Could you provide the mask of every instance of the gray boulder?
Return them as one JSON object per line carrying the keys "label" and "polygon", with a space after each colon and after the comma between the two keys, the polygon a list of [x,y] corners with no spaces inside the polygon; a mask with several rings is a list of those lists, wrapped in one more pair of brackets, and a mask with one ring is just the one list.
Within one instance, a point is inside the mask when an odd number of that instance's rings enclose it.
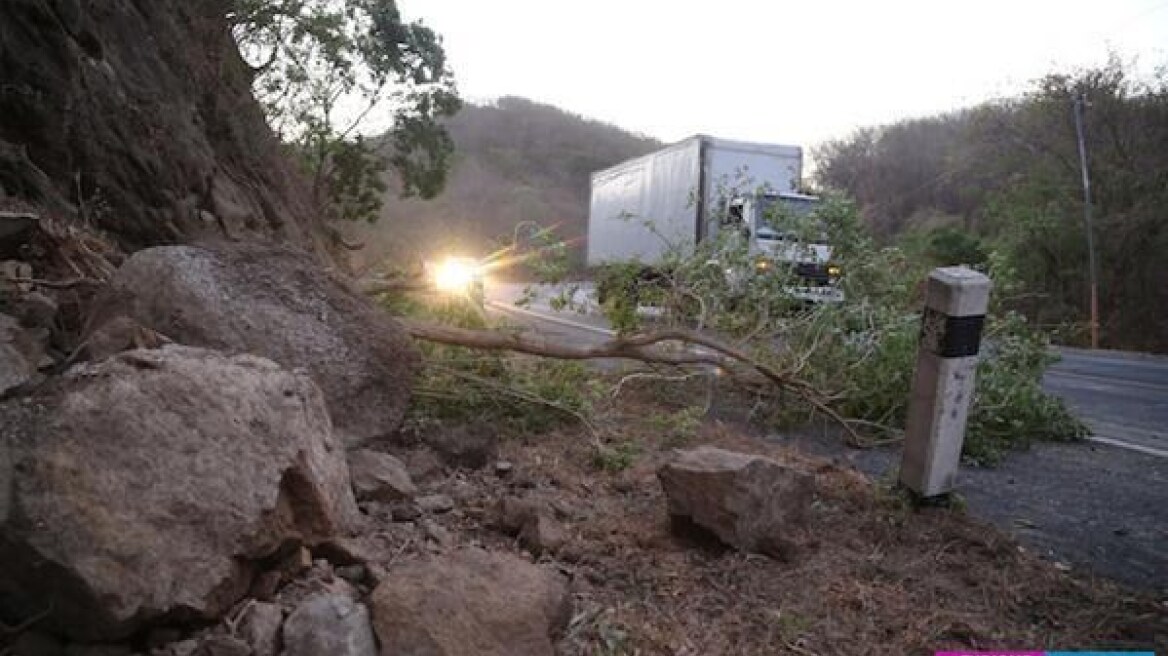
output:
{"label": "gray boulder", "polygon": [[288,617],[283,626],[284,656],[377,656],[377,649],[368,609],[348,596],[333,594],[320,594],[304,600]]}
{"label": "gray boulder", "polygon": [[358,499],[391,502],[413,499],[417,491],[404,464],[392,455],[365,449],[358,449],[349,453],[348,458],[353,487]]}
{"label": "gray boulder", "polygon": [[0,394],[30,381],[37,373],[37,362],[40,358],[41,350],[37,344],[27,333],[16,319],[4,314],[0,314]]}
{"label": "gray boulder", "polygon": [[120,314],[180,344],[205,347],[233,353],[248,352],[268,358],[290,369],[304,368],[322,389],[337,432],[347,446],[355,446],[395,432],[403,417],[418,357],[412,343],[398,323],[363,297],[321,269],[317,261],[307,255],[281,247],[247,243],[234,243],[211,246],[165,246],[138,251],[121,266],[110,282],[108,291],[97,305],[101,312],[89,321],[93,332]]}
{"label": "gray boulder", "polygon": [[713,533],[722,541],[743,551],[762,553],[782,558],[789,557],[794,546],[794,533],[803,523],[814,496],[814,479],[811,474],[760,456],[748,455],[711,447],[700,447],[682,452],[658,469],[658,477],[667,498],[670,516],[687,520]]}
{"label": "gray boulder", "polygon": [[78,365],[30,397],[0,405],[0,615],[14,621],[47,607],[52,612],[37,626],[83,641],[113,640],[129,635],[149,621],[163,617],[212,619],[220,616],[249,589],[255,560],[267,557],[289,541],[314,542],[349,529],[358,520],[342,446],[332,433],[321,392],[308,377],[286,372],[268,360],[246,355],[232,357],[201,349],[169,345],[159,350],[131,350],[95,364]]}
{"label": "gray boulder", "polygon": [[428,561],[413,562],[391,570],[371,596],[374,629],[380,641],[382,655],[414,654],[430,656],[550,656],[554,654],[553,640],[566,625],[570,616],[571,602],[566,579],[561,575],[509,554],[493,553],[477,549],[461,549]]}

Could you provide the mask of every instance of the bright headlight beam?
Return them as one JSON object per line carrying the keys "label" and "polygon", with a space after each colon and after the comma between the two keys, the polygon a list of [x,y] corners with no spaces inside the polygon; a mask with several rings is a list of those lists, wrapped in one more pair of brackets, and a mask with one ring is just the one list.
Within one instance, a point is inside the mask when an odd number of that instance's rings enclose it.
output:
{"label": "bright headlight beam", "polygon": [[438,290],[451,293],[464,293],[468,291],[474,279],[477,266],[466,260],[458,258],[448,258],[438,267],[435,273],[435,284]]}

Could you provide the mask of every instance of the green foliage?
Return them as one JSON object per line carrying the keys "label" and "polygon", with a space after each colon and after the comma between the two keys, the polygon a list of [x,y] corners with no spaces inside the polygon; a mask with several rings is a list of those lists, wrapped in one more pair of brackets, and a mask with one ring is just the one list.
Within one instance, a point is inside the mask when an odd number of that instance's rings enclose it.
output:
{"label": "green foliage", "polygon": [[618,473],[627,469],[633,465],[642,452],[641,446],[636,442],[629,440],[624,440],[611,445],[605,445],[596,450],[593,456],[593,465],[598,469],[612,473]]}
{"label": "green foliage", "polygon": [[317,203],[332,210],[334,218],[374,220],[385,186],[381,179],[387,156],[357,135],[367,119],[375,118],[388,126],[388,162],[400,176],[403,195],[434,196],[442,187],[454,145],[439,121],[456,113],[460,104],[438,35],[422,24],[403,22],[394,0],[233,0],[228,17],[241,52],[254,71],[253,88],[276,132],[293,147],[311,178]]}
{"label": "green foliage", "polygon": [[[879,433],[896,434],[904,428],[917,351],[924,279],[936,262],[932,257],[911,257],[898,247],[879,248],[859,220],[855,205],[842,198],[829,197],[808,220],[830,236],[834,260],[843,267],[844,302],[806,307],[792,301],[785,290],[796,282],[788,272],[777,270],[736,282],[724,271],[752,265],[744,242],[721,238],[689,255],[680,249],[668,255],[652,284],[659,292],[654,298],[662,312],[656,324],[690,327],[701,324],[776,370],[791,372],[833,398],[836,411]],[[1058,400],[1042,392],[1041,377],[1050,360],[1048,338],[996,300],[991,312],[965,443],[965,457],[980,463],[994,463],[1006,450],[1038,440],[1076,439],[1084,435],[1086,429]],[[637,307],[645,302],[643,267],[629,264],[605,268],[596,275],[606,293],[601,308],[622,334],[646,327]],[[977,255],[976,243],[949,229],[929,232],[925,247],[937,253]],[[780,421],[805,420],[813,409],[786,395],[778,400]],[[1011,293],[1018,285],[1009,266],[991,271],[999,293]]]}
{"label": "green foliage", "polygon": [[[596,402],[604,393],[603,383],[580,362],[542,359],[420,341],[424,362],[423,370],[415,387],[407,421],[415,426],[437,422],[464,423],[471,421],[489,421],[515,434],[541,433],[564,424],[587,422]],[[381,302],[390,312],[468,329],[510,329],[491,321],[476,304],[464,298],[452,297],[421,299],[388,294]]]}

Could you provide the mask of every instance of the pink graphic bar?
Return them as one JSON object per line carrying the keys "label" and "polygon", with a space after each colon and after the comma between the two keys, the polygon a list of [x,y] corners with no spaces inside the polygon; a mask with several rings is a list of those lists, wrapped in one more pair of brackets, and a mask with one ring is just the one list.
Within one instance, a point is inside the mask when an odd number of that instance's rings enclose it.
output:
{"label": "pink graphic bar", "polygon": [[935,656],[1044,656],[1048,653],[1044,651],[937,651]]}

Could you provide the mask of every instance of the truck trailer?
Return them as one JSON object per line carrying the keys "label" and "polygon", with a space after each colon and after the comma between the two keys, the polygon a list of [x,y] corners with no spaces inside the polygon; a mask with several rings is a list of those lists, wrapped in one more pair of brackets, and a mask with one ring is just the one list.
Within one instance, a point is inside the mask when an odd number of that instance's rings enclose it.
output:
{"label": "truck trailer", "polygon": [[746,237],[750,252],[774,270],[784,266],[795,271],[801,282],[790,290],[794,296],[812,301],[835,301],[843,298],[835,280],[838,270],[830,263],[831,247],[823,240],[793,235],[768,221],[779,203],[787,213],[800,214],[812,211],[818,199],[797,192],[802,176],[803,154],[799,146],[742,142],[697,135],[665,148],[592,174],[586,263],[591,267],[638,261],[649,272],[670,252],[692,253],[698,244],[730,229]]}

